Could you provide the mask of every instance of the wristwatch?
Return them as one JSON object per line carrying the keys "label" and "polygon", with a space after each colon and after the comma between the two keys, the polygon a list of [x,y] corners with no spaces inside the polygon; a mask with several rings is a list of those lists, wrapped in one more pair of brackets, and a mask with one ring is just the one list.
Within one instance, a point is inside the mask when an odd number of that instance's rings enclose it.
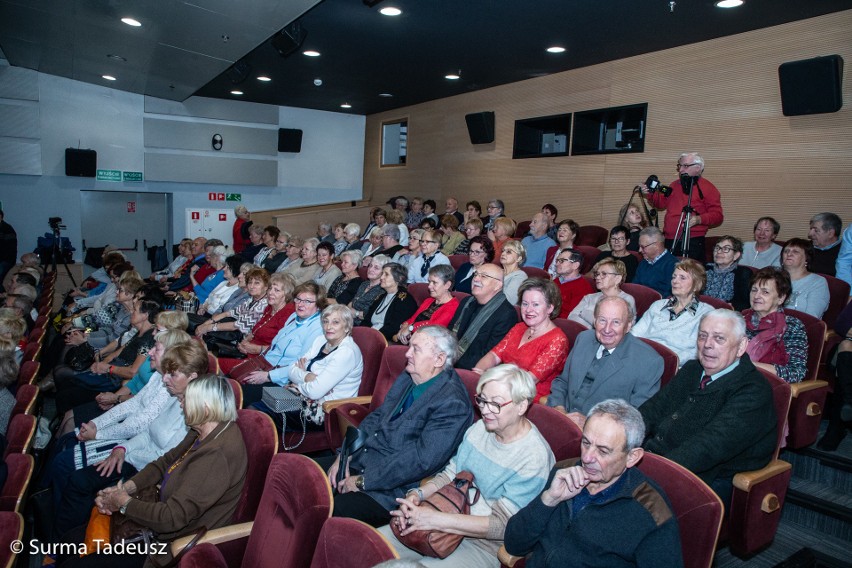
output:
{"label": "wristwatch", "polygon": [[119,508],[119,512],[122,514],[126,514],[127,507],[129,504],[133,499],[132,497],[129,497],[125,503]]}
{"label": "wristwatch", "polygon": [[356,478],[355,482],[355,486],[359,491],[363,491],[364,489],[364,475],[360,475]]}
{"label": "wristwatch", "polygon": [[413,332],[415,329],[414,325],[412,324],[408,326],[408,330],[409,332]]}

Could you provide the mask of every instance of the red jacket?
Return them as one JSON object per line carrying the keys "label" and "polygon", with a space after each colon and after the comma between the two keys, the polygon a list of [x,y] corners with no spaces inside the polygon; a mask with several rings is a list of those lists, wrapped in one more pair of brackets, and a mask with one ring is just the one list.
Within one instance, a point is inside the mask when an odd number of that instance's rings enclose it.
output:
{"label": "red jacket", "polygon": [[[705,236],[710,227],[721,225],[724,219],[720,194],[717,188],[706,178],[700,177],[693,191],[692,206],[696,214],[701,217],[701,224],[693,226],[690,232],[692,237],[698,237]],[[672,194],[667,198],[658,192],[650,195],[649,200],[656,209],[665,209],[664,226],[663,232],[666,239],[674,239],[682,210],[687,204],[688,197],[684,192],[679,179],[670,184],[672,188]]]}

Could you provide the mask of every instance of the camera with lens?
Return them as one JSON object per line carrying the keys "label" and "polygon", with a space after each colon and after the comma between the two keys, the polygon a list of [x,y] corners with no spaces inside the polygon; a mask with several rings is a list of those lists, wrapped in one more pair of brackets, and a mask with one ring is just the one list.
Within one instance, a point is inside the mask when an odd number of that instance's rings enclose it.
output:
{"label": "camera with lens", "polygon": [[63,229],[67,228],[62,224],[62,218],[58,217],[49,217],[49,227],[54,230]]}
{"label": "camera with lens", "polygon": [[665,197],[669,197],[672,192],[672,187],[662,184],[659,179],[656,175],[652,174],[646,180],[645,184],[648,189],[649,193],[653,193],[657,192],[661,193]]}

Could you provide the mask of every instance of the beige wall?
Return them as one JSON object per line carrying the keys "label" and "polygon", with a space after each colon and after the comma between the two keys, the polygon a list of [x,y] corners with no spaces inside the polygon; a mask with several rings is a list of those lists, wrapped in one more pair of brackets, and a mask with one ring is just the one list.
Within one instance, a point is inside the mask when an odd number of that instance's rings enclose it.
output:
{"label": "beige wall", "polygon": [[[852,10],[840,13],[534,79],[369,116],[366,127],[364,198],[378,204],[393,195],[433,197],[443,211],[443,198],[452,195],[460,200],[501,198],[507,203],[507,214],[518,220],[528,219],[547,201],[557,205],[560,218],[572,217],[581,224],[611,225],[635,185],[654,172],[667,181],[675,179],[674,165],[680,151],[699,150],[707,164],[705,175],[722,191],[726,222],[710,234],[730,233],[750,239],[753,220],[762,215],[774,215],[782,224],[781,239],[806,234],[808,217],[819,211],[837,211],[847,226],[852,220],[852,95],[848,78],[852,57]],[[649,103],[645,152],[638,154],[559,157],[511,160],[514,123],[517,119],[644,102]],[[839,53],[847,64],[843,85],[845,105],[838,113],[793,117],[782,116],[777,70],[782,62]],[[402,117],[409,120],[408,166],[379,169],[380,122]],[[463,115],[488,109],[496,112],[496,143],[471,146]]]}

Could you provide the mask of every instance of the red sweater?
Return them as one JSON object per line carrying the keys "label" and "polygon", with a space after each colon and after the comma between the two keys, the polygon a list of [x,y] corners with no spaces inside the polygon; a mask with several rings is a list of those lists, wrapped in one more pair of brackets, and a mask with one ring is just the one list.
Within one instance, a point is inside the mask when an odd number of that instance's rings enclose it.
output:
{"label": "red sweater", "polygon": [[595,292],[592,286],[586,278],[581,276],[564,284],[559,282],[559,278],[553,279],[559,289],[562,297],[562,304],[559,317],[563,318],[567,318],[570,313],[578,304],[584,296]]}
{"label": "red sweater", "polygon": [[[724,219],[719,190],[705,178],[700,177],[693,191],[692,206],[696,213],[701,219],[701,224],[693,226],[690,231],[691,238],[705,236],[710,227],[721,225]],[[686,206],[688,197],[684,192],[679,179],[670,184],[672,188],[672,194],[667,198],[659,193],[655,193],[650,196],[649,200],[654,207],[660,209],[665,209],[664,227],[663,231],[666,239],[674,239],[682,209]],[[700,199],[699,188],[704,198]]]}

